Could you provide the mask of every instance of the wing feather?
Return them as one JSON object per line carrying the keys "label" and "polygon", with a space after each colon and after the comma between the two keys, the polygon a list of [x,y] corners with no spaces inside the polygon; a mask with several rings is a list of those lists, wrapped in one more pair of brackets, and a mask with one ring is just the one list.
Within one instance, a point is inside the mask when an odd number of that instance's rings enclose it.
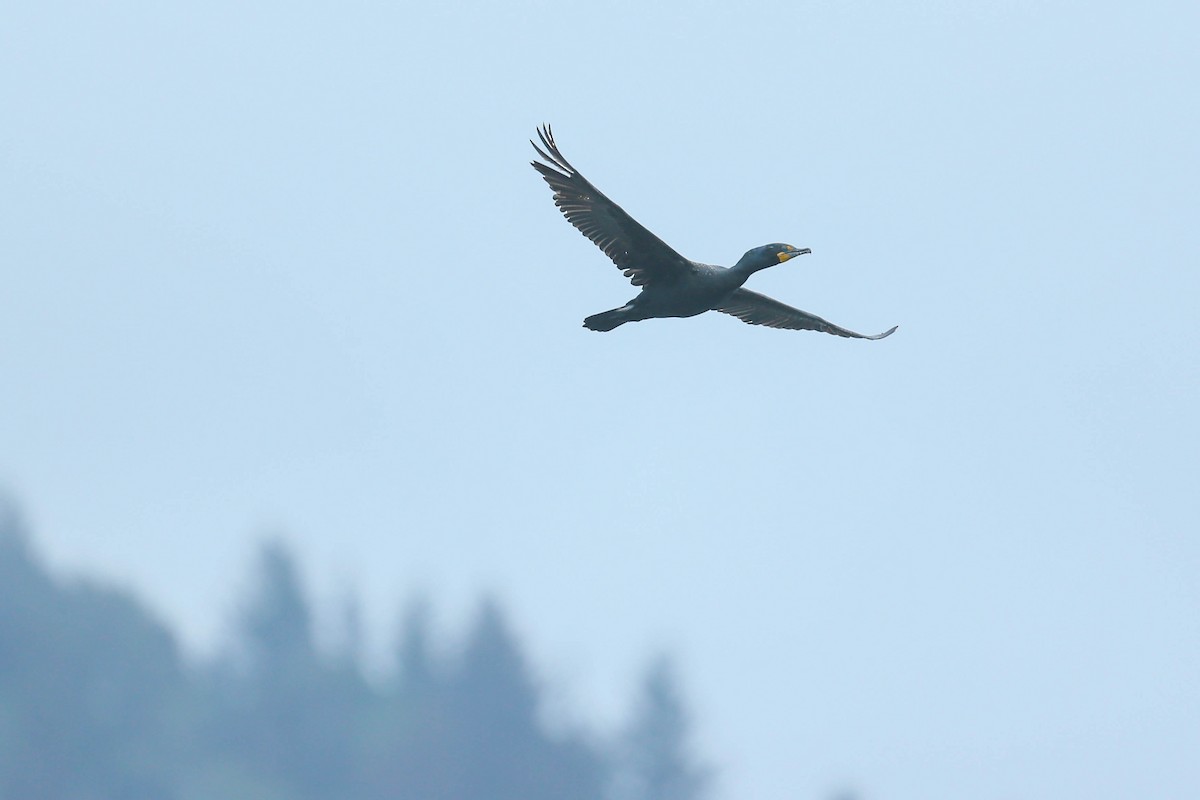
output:
{"label": "wing feather", "polygon": [[554,192],[553,201],[569,222],[601,249],[637,287],[652,283],[669,283],[692,270],[691,263],[639,223],[595,187],[570,164],[557,148],[549,124],[537,129],[542,147],[531,140],[531,144],[540,157],[547,163],[531,162]]}
{"label": "wing feather", "polygon": [[897,330],[898,325],[878,335],[866,335],[857,333],[833,324],[817,316],[790,306],[766,296],[740,287],[732,293],[716,310],[733,316],[749,324],[792,330],[812,330],[849,338],[858,338],[875,340],[885,338]]}

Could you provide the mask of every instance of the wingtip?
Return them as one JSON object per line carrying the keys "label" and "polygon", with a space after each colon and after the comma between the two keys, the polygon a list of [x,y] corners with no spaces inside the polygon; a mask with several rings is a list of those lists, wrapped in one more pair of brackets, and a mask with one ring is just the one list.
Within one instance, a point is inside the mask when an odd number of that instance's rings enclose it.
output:
{"label": "wingtip", "polygon": [[899,325],[897,325],[884,332],[870,338],[877,340],[888,337],[898,330]]}

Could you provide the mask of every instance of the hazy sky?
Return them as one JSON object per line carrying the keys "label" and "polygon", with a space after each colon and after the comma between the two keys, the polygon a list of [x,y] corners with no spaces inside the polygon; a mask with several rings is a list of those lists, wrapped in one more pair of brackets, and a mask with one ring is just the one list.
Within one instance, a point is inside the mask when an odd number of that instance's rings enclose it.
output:
{"label": "hazy sky", "polygon": [[[474,4],[60,1],[5,3],[0,25],[0,480],[22,503],[39,545],[59,568],[128,582],[206,653],[222,640],[260,537],[280,531],[294,546],[322,603],[360,586],[379,649],[391,638],[401,603],[426,591],[453,634],[484,590],[502,597],[554,696],[574,719],[619,721],[641,668],[659,647],[678,655],[702,750],[722,769],[721,798],[816,798],[849,784],[869,800],[1200,797],[1200,542],[1198,536],[1200,217],[1200,4],[1072,2]],[[865,333],[901,327],[878,343],[746,326],[725,315],[627,325],[604,336],[580,328],[582,317],[624,303],[636,290],[555,211],[526,143],[540,121],[553,122],[562,151],[602,189],[687,257],[731,265],[747,248],[775,240],[813,248],[813,254],[753,277],[751,287]]]}

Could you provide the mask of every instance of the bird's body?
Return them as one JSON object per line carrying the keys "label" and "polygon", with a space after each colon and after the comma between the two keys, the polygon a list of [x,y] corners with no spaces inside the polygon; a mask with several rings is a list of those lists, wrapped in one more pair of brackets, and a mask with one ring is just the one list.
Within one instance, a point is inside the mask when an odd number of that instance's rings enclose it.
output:
{"label": "bird's body", "polygon": [[748,275],[740,275],[733,270],[713,265],[694,263],[691,272],[670,283],[647,283],[639,294],[622,307],[589,317],[584,321],[585,327],[594,330],[610,330],[620,324],[654,318],[689,317],[698,315],[714,308],[745,281]]}
{"label": "bird's body", "polygon": [[695,262],[684,258],[633,219],[582,176],[558,151],[548,125],[537,131],[545,149],[533,147],[547,163],[531,162],[554,191],[554,201],[569,221],[606,253],[642,292],[623,306],[585,318],[584,326],[595,331],[609,331],[625,323],[654,318],[691,317],[713,309],[737,317],[747,323],[779,328],[816,330],[851,338],[879,339],[891,334],[896,328],[874,336],[861,335],[741,287],[753,273],[812,251],[777,242],[750,250],[731,268]]}

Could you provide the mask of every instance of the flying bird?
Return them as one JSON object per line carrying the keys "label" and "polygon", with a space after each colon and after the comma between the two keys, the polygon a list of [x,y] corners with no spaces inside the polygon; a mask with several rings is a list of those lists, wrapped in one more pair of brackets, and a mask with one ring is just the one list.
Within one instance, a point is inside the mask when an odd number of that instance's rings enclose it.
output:
{"label": "flying bird", "polygon": [[652,318],[689,317],[713,310],[728,314],[747,323],[785,329],[818,331],[849,338],[880,339],[892,334],[898,326],[876,335],[863,335],[838,326],[819,317],[741,287],[753,273],[812,251],[776,242],[751,249],[731,268],[700,263],[686,259],[631,217],[575,169],[557,149],[549,124],[537,129],[543,147],[530,143],[546,163],[530,162],[552,189],[554,203],[571,223],[604,252],[642,292],[621,307],[587,317],[582,325],[593,331],[610,331],[623,324]]}

